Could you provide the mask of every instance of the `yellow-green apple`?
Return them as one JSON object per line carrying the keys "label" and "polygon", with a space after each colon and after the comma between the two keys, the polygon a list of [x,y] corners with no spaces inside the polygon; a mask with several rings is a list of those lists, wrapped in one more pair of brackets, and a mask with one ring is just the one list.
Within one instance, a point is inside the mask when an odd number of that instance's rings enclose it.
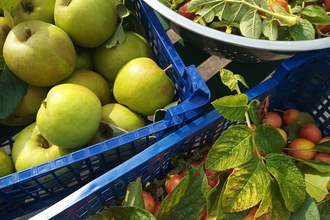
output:
{"label": "yellow-green apple", "polygon": [[174,87],[173,83],[164,70],[158,66],[154,60],[146,57],[141,57],[139,58],[135,58],[126,63],[120,70],[117,75],[113,87],[113,94],[118,103],[120,103],[128,107],[134,111],[144,116],[152,115],[155,111],[164,107],[173,101],[174,93]]}
{"label": "yellow-green apple", "polygon": [[307,160],[312,160],[316,154],[318,152],[314,150],[313,149],[315,145],[313,142],[304,138],[298,138],[289,143],[289,154],[293,157],[302,159]]}
{"label": "yellow-green apple", "polygon": [[36,86],[50,86],[54,85],[70,75],[73,71],[75,66],[76,56],[74,45],[68,35],[60,28],[52,24],[38,20],[30,20],[19,23],[9,32],[3,47],[3,55],[7,66],[12,72],[28,84]]}
{"label": "yellow-green apple", "polygon": [[90,48],[86,48],[80,47],[76,45],[75,44],[76,55],[76,59],[75,70],[79,69],[83,69],[94,70],[94,68],[92,58],[92,49]]}
{"label": "yellow-green apple", "polygon": [[20,23],[27,20],[39,20],[54,24],[54,12],[55,0],[21,0],[14,8],[10,13],[10,15],[6,10],[4,14],[4,15],[7,21],[11,28]]}
{"label": "yellow-green apple", "polygon": [[3,46],[8,34],[9,33],[11,29],[8,25],[5,18],[4,17],[0,17],[0,56],[3,56]]}
{"label": "yellow-green apple", "polygon": [[145,121],[140,115],[126,107],[118,103],[110,103],[103,106],[102,107],[102,121],[104,121],[122,129],[128,132],[139,128],[145,126],[146,122]]}
{"label": "yellow-green apple", "polygon": [[320,130],[316,124],[312,123],[306,123],[301,126],[299,130],[299,136],[301,137],[309,140],[316,144],[317,143],[321,140],[322,136],[321,130]]}
{"label": "yellow-green apple", "polygon": [[0,177],[2,177],[13,173],[14,172],[14,168],[12,160],[10,157],[4,150],[0,149]]}
{"label": "yellow-green apple", "polygon": [[150,46],[144,37],[132,31],[125,31],[125,40],[122,44],[118,44],[111,48],[107,48],[103,45],[95,49],[92,55],[93,63],[95,70],[105,78],[108,82],[114,82],[116,76],[119,71],[126,63],[134,58],[141,57],[146,57],[153,58],[152,50],[151,50]]}
{"label": "yellow-green apple", "polygon": [[76,84],[65,83],[67,84],[60,84],[52,87],[48,93],[46,98],[42,103],[37,113],[36,123],[41,134],[45,139],[54,144],[63,148],[75,149],[84,147],[96,134],[100,123],[102,114],[101,111],[101,102],[94,92],[83,86]]}
{"label": "yellow-green apple", "polygon": [[[54,13],[55,24],[69,34],[74,44],[84,47],[91,48],[97,47],[104,43],[111,37],[115,30],[117,21],[117,16],[116,5],[114,0],[70,0],[72,1],[64,0],[56,0],[55,4]],[[92,19],[91,17],[85,15],[92,15]]]}
{"label": "yellow-green apple", "polygon": [[73,72],[70,76],[60,82],[59,84],[67,83],[71,83],[81,85],[86,87],[91,90],[97,95],[101,102],[102,106],[106,104],[110,103],[112,97],[111,96],[111,88],[107,81],[99,74],[91,70],[85,69],[78,69]]}
{"label": "yellow-green apple", "polygon": [[16,107],[11,115],[5,118],[0,120],[0,124],[1,124],[9,126],[20,126],[27,125],[33,122],[35,122],[37,113],[41,103],[45,99],[50,88],[51,87],[38,87],[30,85],[28,85],[27,91],[23,99]]}
{"label": "yellow-green apple", "polygon": [[[16,171],[20,171],[52,160],[68,154],[74,151],[73,149],[62,148],[51,143],[44,138],[40,133],[36,124],[37,123],[32,123],[19,132],[15,141],[13,145],[12,152],[12,160]],[[55,172],[58,176],[61,174],[63,175],[59,178],[64,180],[64,179],[68,178],[70,174],[62,174],[67,171],[67,168],[62,168]],[[50,174],[49,174],[37,179],[40,181],[45,181],[54,177]],[[32,185],[33,181],[26,183]],[[53,181],[46,184],[51,185]]]}
{"label": "yellow-green apple", "polygon": [[300,110],[291,108],[289,109],[287,109],[283,112],[282,119],[283,124],[286,125],[292,124],[296,120],[300,113]]}

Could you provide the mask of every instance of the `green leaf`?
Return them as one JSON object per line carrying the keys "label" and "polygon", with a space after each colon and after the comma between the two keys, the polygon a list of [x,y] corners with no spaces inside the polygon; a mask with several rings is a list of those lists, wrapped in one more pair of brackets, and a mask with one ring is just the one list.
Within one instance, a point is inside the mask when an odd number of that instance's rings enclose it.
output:
{"label": "green leaf", "polygon": [[118,44],[120,45],[124,43],[125,41],[125,32],[122,25],[123,23],[123,18],[117,18],[120,19],[120,23],[117,26],[115,32],[109,39],[105,44],[105,47],[108,49],[114,47]]}
{"label": "green leaf", "polygon": [[272,195],[272,208],[270,211],[270,215],[271,219],[275,219],[288,220],[290,217],[290,212],[284,205],[285,203],[280,191],[279,185],[277,183],[273,178],[271,184],[272,189],[271,193]]}
{"label": "green leaf", "polygon": [[269,39],[270,40],[277,40],[278,34],[278,28],[276,24],[276,21],[273,20],[270,16],[268,17],[262,21],[262,31],[263,35]]}
{"label": "green leaf", "polygon": [[139,177],[134,181],[130,182],[127,187],[126,192],[125,198],[123,202],[122,206],[133,206],[145,209],[144,202],[142,195],[142,188],[141,177]]}
{"label": "green leaf", "polygon": [[114,215],[116,220],[156,220],[156,219],[151,213],[144,209],[137,207],[116,206],[115,206],[113,207],[109,207],[109,211]]}
{"label": "green leaf", "polygon": [[325,11],[321,6],[317,5],[309,5],[305,7],[301,10],[301,14],[304,14],[304,16],[315,17],[321,18],[325,18],[328,17],[327,13]]}
{"label": "green leaf", "polygon": [[217,216],[218,214],[218,209],[219,205],[221,207],[219,203],[221,203],[221,195],[225,184],[228,177],[228,172],[224,172],[219,175],[219,183],[213,188],[212,188],[208,194],[207,199],[207,210],[208,216]]}
{"label": "green leaf", "polygon": [[27,83],[26,83],[11,72],[7,66],[6,65],[4,70],[0,76],[0,119],[6,118],[8,116],[14,111],[17,106],[23,99],[27,91],[27,87],[28,87]]}
{"label": "green leaf", "polygon": [[301,163],[313,168],[316,170],[318,170],[320,172],[330,172],[330,164],[319,160],[305,160],[298,158],[294,158],[295,160],[300,162]]}
{"label": "green leaf", "polygon": [[306,188],[307,193],[318,202],[322,201],[327,194],[329,193],[327,189],[327,184],[330,180],[330,175],[328,172],[324,173],[325,172],[320,172],[317,170],[311,167],[305,165],[300,167],[300,168],[304,174],[305,178]]}
{"label": "green leaf", "polygon": [[304,40],[311,40],[315,39],[315,31],[314,27],[309,21],[305,19],[301,19],[301,22],[298,24],[289,27],[289,31],[293,39],[297,41]]}
{"label": "green leaf", "polygon": [[225,190],[222,197],[222,205],[224,212],[237,212],[245,210],[250,208],[258,204],[261,200],[270,180],[269,174],[263,162],[256,157],[253,157],[250,161],[238,167],[234,168],[232,174],[228,177],[228,181],[225,187]]}
{"label": "green leaf", "polygon": [[227,69],[224,69],[224,68],[220,70],[220,77],[223,84],[227,86],[230,90],[231,91],[233,91],[237,89],[238,83],[235,77],[233,72]]}
{"label": "green leaf", "polygon": [[324,201],[323,201],[317,204],[317,207],[319,211],[320,215],[320,219],[325,220],[329,220],[330,218],[330,200],[326,200]]}
{"label": "green leaf", "polygon": [[273,153],[281,153],[286,143],[285,142],[282,136],[278,130],[271,125],[269,124],[262,124],[257,127],[255,131],[256,133],[256,138],[255,138],[257,146],[261,149],[260,150],[266,154]]}
{"label": "green leaf", "polygon": [[185,176],[172,191],[171,193],[166,196],[163,200],[158,213],[157,220],[180,219],[184,218],[189,219],[196,220],[200,218],[200,213],[206,205],[206,199],[208,191],[208,183],[207,178],[203,170],[203,166],[202,165],[194,167],[189,171],[188,175]]}
{"label": "green leaf", "polygon": [[229,23],[235,22],[239,23],[244,15],[248,10],[248,6],[245,5],[240,3],[233,3],[231,6],[231,11],[230,15],[228,19]]}
{"label": "green leaf", "polygon": [[207,23],[211,22],[213,21],[215,16],[219,18],[219,20],[226,19],[230,16],[230,6],[228,2],[222,1],[223,2],[219,2],[213,5],[208,5],[197,11],[195,13],[203,17]]}
{"label": "green leaf", "polygon": [[284,129],[287,133],[288,134],[288,138],[292,141],[298,138],[299,138],[299,130],[302,125],[308,123],[315,123],[315,121],[314,119],[309,113],[305,112],[301,112],[297,118],[296,121],[289,125],[287,125]]}
{"label": "green leaf", "polygon": [[250,38],[259,39],[262,32],[262,22],[259,14],[257,10],[248,10],[243,16],[240,23],[240,30],[243,36]]}
{"label": "green leaf", "polygon": [[320,215],[315,202],[312,197],[308,194],[306,194],[306,198],[303,203],[296,212],[292,213],[290,219],[291,220],[298,220],[296,219],[303,220],[320,220]]}
{"label": "green leaf", "polygon": [[87,218],[87,220],[105,220],[112,219],[114,217],[112,213],[111,213],[109,209],[103,209],[103,210]]}
{"label": "green leaf", "polygon": [[292,212],[296,211],[300,206],[304,202],[306,193],[306,188],[303,175],[290,158],[284,155],[276,153],[271,153],[266,155],[265,159],[267,168],[272,175],[273,175],[276,180],[278,184],[287,209]]}
{"label": "green leaf", "polygon": [[218,112],[226,119],[233,121],[243,122],[245,118],[245,114],[247,110],[248,98],[247,94],[242,93],[242,94],[231,95],[225,96],[215,100],[211,103]]}
{"label": "green leaf", "polygon": [[261,104],[259,100],[255,99],[251,100],[248,106],[248,113],[250,118],[252,122],[253,123],[257,126],[259,126],[260,122],[260,120],[258,116],[257,111],[259,109],[260,105]]}
{"label": "green leaf", "polygon": [[231,220],[240,219],[244,219],[244,217],[246,217],[250,210],[244,210],[244,211],[232,213],[226,212],[221,213],[220,217],[219,214],[216,219],[219,220]]}
{"label": "green leaf", "polygon": [[321,143],[315,145],[313,149],[320,152],[330,153],[330,141],[325,141]]}
{"label": "green leaf", "polygon": [[248,126],[242,125],[236,125],[231,127],[224,131],[221,135],[215,142],[209,152],[207,157],[205,166],[207,169],[211,169],[221,171],[236,167],[241,165],[249,161],[253,156],[253,151],[252,130]]}
{"label": "green leaf", "polygon": [[315,24],[319,24],[328,25],[330,22],[330,16],[322,17],[314,17],[304,16],[304,19],[308,20],[310,23]]}

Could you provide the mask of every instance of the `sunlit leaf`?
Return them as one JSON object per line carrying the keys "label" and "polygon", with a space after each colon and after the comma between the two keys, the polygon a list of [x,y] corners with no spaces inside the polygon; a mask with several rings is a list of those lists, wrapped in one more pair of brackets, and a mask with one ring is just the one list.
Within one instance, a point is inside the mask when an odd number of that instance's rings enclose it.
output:
{"label": "sunlit leaf", "polygon": [[151,213],[144,209],[137,207],[116,206],[115,206],[113,207],[109,207],[109,209],[108,210],[114,215],[116,220],[156,220],[156,219]]}
{"label": "sunlit leaf", "polygon": [[255,10],[248,10],[244,15],[241,20],[240,25],[240,30],[243,36],[250,38],[258,39],[260,36],[262,32],[262,22],[260,17],[257,11]]}
{"label": "sunlit leaf", "polygon": [[224,212],[239,212],[251,208],[259,203],[262,198],[265,191],[270,181],[269,174],[263,162],[256,157],[253,157],[250,161],[238,167],[234,168],[232,174],[228,177],[228,181],[225,187],[224,193],[222,197],[222,205]]}
{"label": "sunlit leaf", "polygon": [[230,90],[231,91],[233,91],[237,89],[238,83],[237,78],[236,80],[235,75],[231,70],[225,69],[224,68],[220,70],[220,77],[222,84],[226,85]]}
{"label": "sunlit leaf", "polygon": [[300,168],[304,174],[305,178],[306,188],[307,193],[318,202],[322,201],[327,194],[329,193],[327,189],[327,184],[330,180],[330,173],[328,172],[320,172],[313,168],[305,165],[300,167]]}
{"label": "sunlit leaf", "polygon": [[297,41],[302,40],[311,40],[315,39],[315,31],[314,27],[309,21],[305,19],[301,19],[301,21],[300,23],[290,27],[289,28],[290,33],[293,39]]}
{"label": "sunlit leaf", "polygon": [[257,126],[259,126],[260,122],[260,120],[257,113],[257,110],[260,106],[260,101],[256,99],[252,100],[251,100],[248,106],[248,113],[250,118],[252,122],[253,123]]}
{"label": "sunlit leaf", "polygon": [[215,170],[220,171],[225,170],[239,166],[249,161],[253,157],[253,153],[252,130],[248,126],[242,125],[236,125],[225,130],[213,145],[209,152],[207,159],[205,164],[206,168]]}
{"label": "sunlit leaf", "polygon": [[319,210],[318,212],[317,206],[315,202],[312,197],[308,194],[306,194],[306,198],[303,203],[296,212],[292,213],[290,219],[291,220],[321,220],[320,217]]}
{"label": "sunlit leaf", "polygon": [[215,100],[211,103],[214,107],[224,118],[228,120],[233,121],[243,122],[245,118],[245,114],[247,110],[248,98],[247,94],[242,93],[242,94],[231,95],[225,96]]}
{"label": "sunlit leaf", "polygon": [[221,201],[221,193],[228,177],[228,172],[224,172],[219,175],[219,183],[213,188],[212,188],[208,194],[207,199],[207,210],[208,216],[217,216],[218,214],[218,210],[219,204]]}
{"label": "sunlit leaf", "polygon": [[189,219],[199,219],[200,213],[206,205],[206,199],[208,191],[208,185],[207,178],[203,170],[203,166],[198,166],[191,169],[188,174],[184,177],[172,191],[170,194],[163,199],[162,204],[159,209],[158,214],[157,220],[180,219],[184,218]]}
{"label": "sunlit leaf", "polygon": [[273,20],[272,17],[267,17],[267,18],[263,20],[262,25],[262,32],[266,38],[267,37],[270,40],[277,40],[278,34],[278,28],[276,24],[276,21]]}
{"label": "sunlit leaf", "polygon": [[276,128],[269,124],[260,124],[256,129],[256,143],[260,150],[266,154],[271,153],[281,153],[286,143],[285,142],[282,136],[278,130]]}
{"label": "sunlit leaf", "polygon": [[304,202],[306,193],[306,187],[303,175],[290,158],[284,155],[276,153],[272,153],[266,155],[265,159],[267,168],[272,175],[273,175],[276,180],[278,184],[287,209],[292,212],[296,211],[300,206]]}
{"label": "sunlit leaf", "polygon": [[248,10],[248,6],[244,5],[240,3],[233,3],[231,6],[231,11],[230,15],[228,19],[229,23],[236,22],[238,22],[239,23],[244,15]]}
{"label": "sunlit leaf", "polygon": [[142,186],[141,177],[139,177],[134,181],[130,182],[127,187],[126,192],[125,198],[122,205],[125,206],[133,206],[137,207],[144,208],[144,203],[142,195]]}

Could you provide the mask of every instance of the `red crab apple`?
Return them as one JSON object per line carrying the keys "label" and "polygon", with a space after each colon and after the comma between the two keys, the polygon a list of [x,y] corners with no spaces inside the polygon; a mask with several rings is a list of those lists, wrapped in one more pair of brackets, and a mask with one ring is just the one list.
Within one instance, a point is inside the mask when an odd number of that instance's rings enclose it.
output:
{"label": "red crab apple", "polygon": [[312,123],[306,123],[301,126],[299,130],[299,136],[302,138],[308,139],[309,140],[316,144],[317,143],[321,140],[322,136],[322,134],[320,130],[316,124]]}
{"label": "red crab apple", "polygon": [[156,205],[155,201],[152,195],[148,192],[143,190],[142,193],[145,209],[149,212],[152,213],[154,212]]}
{"label": "red crab apple", "polygon": [[282,119],[280,115],[275,112],[271,112],[271,110],[269,113],[268,111],[262,121],[262,123],[267,124],[269,124],[275,127],[276,128],[280,128],[282,125]]}
{"label": "red crab apple", "polygon": [[325,152],[317,152],[315,156],[314,155],[314,160],[319,160],[330,164],[330,154]]}
{"label": "red crab apple", "polygon": [[283,112],[282,119],[283,123],[286,125],[292,124],[297,118],[301,112],[299,111],[301,110],[291,108],[289,109],[288,109]]}
{"label": "red crab apple", "polygon": [[158,212],[160,207],[162,203],[162,201],[157,201],[155,204],[155,208],[153,213],[152,213],[156,218],[158,216]]}
{"label": "red crab apple", "polygon": [[177,174],[173,174],[169,176],[170,177],[165,180],[165,189],[168,194],[172,191],[175,186],[180,182],[183,177],[181,175]]}
{"label": "red crab apple", "polygon": [[254,206],[247,215],[247,216],[244,217],[243,220],[253,220],[256,218],[254,217],[256,212],[258,209],[258,207],[256,206]]}
{"label": "red crab apple", "polygon": [[290,143],[288,147],[290,148],[289,153],[292,157],[298,158],[306,160],[312,160],[316,154],[317,152],[318,151],[314,151],[313,148],[315,145],[314,143],[309,140],[302,138],[297,138]]}
{"label": "red crab apple", "polygon": [[185,17],[191,20],[193,20],[195,18],[196,14],[194,13],[187,12],[187,9],[189,5],[190,1],[189,1],[184,4],[183,5],[180,9],[180,14]]}

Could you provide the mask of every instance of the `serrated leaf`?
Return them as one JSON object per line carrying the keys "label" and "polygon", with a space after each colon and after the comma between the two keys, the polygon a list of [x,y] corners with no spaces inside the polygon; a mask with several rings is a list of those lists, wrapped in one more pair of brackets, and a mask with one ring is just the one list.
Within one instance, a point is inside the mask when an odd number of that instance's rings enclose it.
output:
{"label": "serrated leaf", "polygon": [[123,202],[122,206],[133,206],[145,209],[144,202],[142,195],[142,186],[141,177],[139,177],[134,181],[130,182],[127,187],[126,192],[125,198]]}
{"label": "serrated leaf", "polygon": [[14,111],[17,106],[23,99],[27,91],[28,85],[22,80],[12,73],[6,65],[4,70],[0,76],[0,119],[2,119],[8,117]]}
{"label": "serrated leaf", "polygon": [[188,174],[184,177],[172,191],[171,193],[166,196],[163,200],[158,213],[157,220],[179,219],[184,218],[189,219],[196,220],[200,218],[200,213],[206,205],[206,199],[208,191],[208,183],[207,178],[204,172],[202,164],[191,169]]}
{"label": "serrated leaf", "polygon": [[261,104],[259,100],[255,99],[251,100],[248,106],[248,113],[250,118],[252,122],[253,123],[257,126],[259,126],[260,122],[260,120],[258,116],[257,111],[260,106],[260,104]]}
{"label": "serrated leaf", "polygon": [[108,210],[114,215],[116,220],[156,220],[156,219],[151,213],[144,209],[137,207],[116,206],[115,206],[111,207],[109,207]]}
{"label": "serrated leaf", "polygon": [[262,31],[263,35],[269,39],[270,40],[277,40],[278,34],[278,28],[276,24],[276,21],[273,20],[270,16],[268,17],[262,21]]}
{"label": "serrated leaf", "polygon": [[272,175],[273,175],[276,180],[278,184],[287,209],[292,212],[296,211],[300,206],[304,202],[306,193],[306,188],[303,175],[302,174],[290,158],[284,155],[276,153],[271,153],[266,155],[265,159],[267,168]]}
{"label": "serrated leaf", "polygon": [[266,190],[270,180],[269,174],[263,162],[256,157],[254,157],[246,163],[238,167],[234,168],[232,174],[228,177],[228,181],[225,187],[225,190],[222,197],[222,205],[224,212],[239,212],[251,208],[256,205],[260,202],[265,191]]}
{"label": "serrated leaf", "polygon": [[324,18],[328,17],[327,13],[325,11],[321,6],[317,5],[309,5],[305,7],[301,10],[301,14],[304,14],[304,16],[315,17]]}
{"label": "serrated leaf", "polygon": [[243,36],[246,37],[250,38],[259,39],[262,32],[262,22],[259,13],[256,11],[258,10],[248,10],[243,16],[240,23],[240,30]]}
{"label": "serrated leaf", "polygon": [[303,40],[311,40],[315,39],[315,31],[314,27],[309,21],[305,19],[301,19],[300,23],[293,26],[290,26],[289,29],[290,34],[294,40],[298,41]]}
{"label": "serrated leaf", "polygon": [[310,23],[315,24],[321,24],[326,25],[330,24],[330,16],[322,17],[314,17],[304,16],[304,19],[308,20]]}
{"label": "serrated leaf", "polygon": [[305,178],[306,188],[307,193],[318,202],[322,201],[327,194],[329,193],[326,187],[330,179],[330,174],[328,173],[320,172],[317,170],[311,167],[305,165],[300,167],[300,168],[304,174]]}
{"label": "serrated leaf", "polygon": [[291,141],[296,139],[299,138],[299,130],[302,125],[308,123],[315,123],[315,121],[314,119],[309,113],[305,112],[301,112],[295,121],[291,124],[286,126],[284,129],[287,132],[288,136],[288,137]]}
{"label": "serrated leaf", "polygon": [[223,189],[224,186],[228,177],[228,172],[224,172],[219,175],[219,181],[217,185],[211,189],[207,196],[207,212],[208,216],[217,216],[218,214],[218,208],[220,204],[219,204],[221,201],[221,197]]}
{"label": "serrated leaf", "polygon": [[323,201],[317,204],[317,207],[319,211],[320,215],[320,219],[325,220],[329,220],[330,218],[330,200],[326,200],[324,201]]}
{"label": "serrated leaf", "polygon": [[240,3],[233,3],[231,6],[231,11],[230,15],[228,19],[229,23],[235,22],[239,23],[244,15],[248,10],[248,6],[245,5]]}
{"label": "serrated leaf", "polygon": [[215,4],[205,6],[201,9],[196,11],[195,13],[203,17],[207,23],[212,22],[216,16],[217,18],[218,16],[219,20],[220,20],[228,18],[230,14],[230,4],[224,1],[220,1],[222,2],[218,2]]}
{"label": "serrated leaf", "polygon": [[253,156],[253,149],[252,130],[248,126],[242,125],[236,125],[231,127],[224,131],[221,135],[215,142],[209,152],[205,165],[207,169],[211,169],[221,171],[236,167],[241,165],[249,161]]}
{"label": "serrated leaf", "polygon": [[269,124],[262,124],[257,127],[255,131],[256,133],[256,138],[255,138],[257,146],[261,149],[260,150],[266,154],[273,153],[281,153],[286,143],[285,142],[282,136],[278,130],[271,125]]}
{"label": "serrated leaf", "polygon": [[247,110],[248,99],[247,95],[243,93],[243,94],[230,95],[217,99],[212,102],[211,103],[218,112],[226,119],[235,122],[233,121],[243,122],[245,118],[245,114]]}
{"label": "serrated leaf", "polygon": [[231,91],[233,91],[237,89],[238,83],[235,77],[233,72],[227,69],[224,69],[224,68],[220,70],[220,77],[222,84],[226,85],[230,90]]}
{"label": "serrated leaf", "polygon": [[306,198],[303,203],[296,212],[292,213],[290,219],[291,220],[298,220],[296,219],[303,220],[320,220],[320,215],[315,202],[312,197],[308,194],[306,194]]}
{"label": "serrated leaf", "polygon": [[299,158],[295,158],[295,160],[300,162],[301,163],[313,168],[319,171],[320,172],[330,172],[330,164],[319,160],[304,160]]}
{"label": "serrated leaf", "polygon": [[124,43],[126,38],[125,36],[125,32],[122,25],[123,25],[123,18],[118,18],[120,21],[116,28],[115,32],[114,33],[105,44],[105,47],[108,49],[114,47],[119,44],[120,45]]}

